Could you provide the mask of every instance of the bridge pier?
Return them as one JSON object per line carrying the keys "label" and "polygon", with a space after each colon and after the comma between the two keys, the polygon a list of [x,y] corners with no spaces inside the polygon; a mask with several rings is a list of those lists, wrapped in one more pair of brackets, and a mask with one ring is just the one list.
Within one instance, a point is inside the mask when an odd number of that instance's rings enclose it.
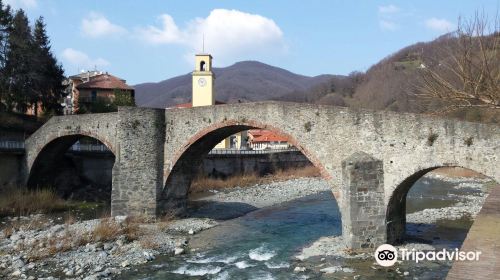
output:
{"label": "bridge pier", "polygon": [[165,118],[164,111],[160,110],[130,107],[119,107],[118,113],[116,155],[115,164],[113,168],[112,180],[111,211],[112,216],[121,215],[141,216],[152,219],[157,215],[157,198],[163,184],[163,153],[165,138]]}
{"label": "bridge pier", "polygon": [[342,162],[342,184],[343,214],[342,218],[343,230],[343,238],[350,249],[366,249],[375,248],[380,245],[386,243],[386,234],[383,173],[383,162],[363,152],[356,152]]}

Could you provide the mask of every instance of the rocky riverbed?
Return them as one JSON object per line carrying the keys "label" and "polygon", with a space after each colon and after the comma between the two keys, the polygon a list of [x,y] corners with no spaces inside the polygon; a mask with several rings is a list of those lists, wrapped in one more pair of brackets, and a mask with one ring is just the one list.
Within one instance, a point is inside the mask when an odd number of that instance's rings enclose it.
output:
{"label": "rocky riverbed", "polygon": [[161,222],[150,224],[130,220],[125,216],[63,224],[57,224],[41,215],[32,215],[10,221],[19,225],[16,231],[4,230],[2,239],[0,243],[0,275],[7,278],[34,279],[44,277],[87,279],[97,279],[110,277],[120,274],[122,270],[153,260],[158,254],[183,254],[188,241],[187,236],[201,230],[215,226],[217,222],[207,219],[187,219],[171,222]]}
{"label": "rocky riverbed", "polygon": [[[463,218],[474,219],[481,209],[488,194],[487,184],[492,179],[473,177],[448,177],[442,174],[430,173],[420,180],[422,184],[429,184],[429,180],[438,180],[454,184],[453,189],[460,191],[459,193],[450,193],[446,196],[456,201],[453,205],[445,207],[435,208],[427,208],[420,211],[413,212],[406,215],[407,223],[410,227],[410,232],[421,232],[437,222],[444,220],[458,220]],[[341,236],[329,236],[321,238],[307,247],[303,248],[301,252],[295,256],[297,259],[302,260],[313,257],[320,256],[327,256],[347,258],[372,258],[371,254],[364,253],[353,255],[347,250]],[[433,246],[425,243],[414,243],[410,241],[400,246],[402,247],[425,251],[435,249]]]}
{"label": "rocky riverbed", "polygon": [[[58,224],[46,216],[38,214],[27,217],[16,217],[8,220],[0,236],[0,277],[28,279],[51,278],[97,279],[113,277],[133,267],[153,260],[159,255],[170,255],[181,254],[188,249],[189,236],[203,230],[217,225],[217,220],[206,218],[190,218],[154,223],[143,223],[122,217],[73,222]],[[206,213],[216,212],[212,204],[228,204],[230,211],[225,211],[218,219],[240,216],[253,210],[291,200],[329,189],[328,185],[323,180],[315,178],[304,178],[243,188],[236,187],[228,191],[218,192],[211,196],[200,199],[202,206],[197,206],[193,213],[202,216]],[[234,205],[246,205],[246,210],[242,212],[240,207]]]}
{"label": "rocky riverbed", "polygon": [[[6,222],[12,226],[3,225],[4,229],[0,235],[0,278],[17,279],[63,279],[67,278],[78,279],[98,279],[117,278],[125,271],[152,261],[160,256],[182,254],[189,249],[189,240],[191,236],[203,230],[216,226],[225,220],[244,215],[251,211],[289,201],[309,195],[331,190],[330,186],[321,178],[303,178],[242,188],[237,187],[223,191],[214,192],[193,202],[189,211],[191,218],[151,223],[146,223],[124,217],[118,217],[75,222],[70,221],[60,225],[45,215],[35,215],[28,217],[13,218]],[[476,215],[485,199],[485,195],[482,190],[483,179],[453,178],[457,188],[472,189],[479,190],[472,195],[460,196],[456,204],[448,207],[422,210],[408,215],[408,221],[417,225],[426,225],[442,218],[450,219]],[[322,237],[297,255],[297,259],[302,260],[314,256],[333,255],[345,258],[352,257],[345,249],[340,237]],[[426,246],[417,244],[412,247]]]}

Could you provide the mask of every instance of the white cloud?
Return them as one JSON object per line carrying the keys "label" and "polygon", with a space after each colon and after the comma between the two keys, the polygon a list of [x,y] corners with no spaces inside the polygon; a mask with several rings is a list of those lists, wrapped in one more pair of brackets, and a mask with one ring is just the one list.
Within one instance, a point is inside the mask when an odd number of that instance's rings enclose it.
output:
{"label": "white cloud", "polygon": [[382,30],[390,31],[394,31],[398,29],[399,29],[399,24],[397,23],[401,17],[401,9],[398,7],[394,5],[390,4],[390,5],[383,6],[379,6],[378,8],[379,26]]}
{"label": "white cloud", "polygon": [[400,11],[400,10],[397,6],[390,4],[392,5],[383,6],[379,6],[378,9],[379,13],[384,14],[396,13]]}
{"label": "white cloud", "polygon": [[205,51],[214,55],[218,61],[223,63],[231,62],[235,59],[250,58],[260,53],[283,53],[286,49],[282,31],[279,27],[273,20],[260,15],[247,13],[236,10],[215,9],[210,12],[207,18],[197,18],[190,21],[185,28],[179,28],[172,17],[166,14],[160,16],[161,26],[159,27],[152,26],[137,29],[137,33],[143,40],[152,44],[180,44],[185,46],[189,49],[188,56],[202,51],[202,42],[204,36],[205,47]]}
{"label": "white cloud", "polygon": [[447,20],[446,19],[430,18],[425,21],[425,26],[430,29],[435,31],[442,32],[449,32],[455,29],[455,25]]}
{"label": "white cloud", "polygon": [[83,34],[88,37],[95,38],[109,36],[118,36],[123,35],[127,33],[126,29],[118,25],[111,23],[107,18],[100,14],[95,12],[91,12],[87,17],[82,20],[81,25],[81,29]]}
{"label": "white cloud", "polygon": [[3,0],[4,4],[7,4],[14,8],[33,8],[37,7],[37,0]]}
{"label": "white cloud", "polygon": [[393,31],[398,29],[398,25],[394,22],[387,20],[379,20],[379,25],[381,29],[386,30]]}
{"label": "white cloud", "polygon": [[68,62],[68,63],[78,67],[82,69],[92,69],[96,67],[101,67],[108,66],[110,63],[106,60],[102,58],[98,58],[94,59],[90,58],[86,53],[70,48],[66,48],[62,53],[62,58]]}
{"label": "white cloud", "polygon": [[186,35],[181,32],[170,15],[166,14],[159,16],[161,23],[161,28],[150,26],[146,28],[141,28],[137,30],[143,38],[147,41],[154,44],[160,44],[179,43],[184,42],[185,38],[183,37]]}

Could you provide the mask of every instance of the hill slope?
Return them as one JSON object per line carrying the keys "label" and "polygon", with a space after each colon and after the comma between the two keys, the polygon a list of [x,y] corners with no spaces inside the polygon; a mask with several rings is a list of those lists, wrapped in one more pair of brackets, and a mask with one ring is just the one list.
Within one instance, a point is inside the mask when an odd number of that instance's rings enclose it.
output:
{"label": "hill slope", "polygon": [[[216,76],[216,82],[215,87],[217,100],[228,103],[269,100],[280,100],[282,96],[293,93],[305,93],[315,86],[326,83],[335,76],[329,75],[323,75],[311,77],[295,74],[286,70],[255,61],[245,61],[223,68],[214,68],[214,72]],[[181,103],[189,102],[191,98],[191,73],[176,77],[157,83],[147,83],[135,85],[136,93],[136,103],[140,106],[146,107],[163,108]]]}
{"label": "hill slope", "polygon": [[[432,101],[424,104],[413,95],[414,86],[418,83],[420,67],[424,65],[432,65],[432,61],[439,61],[448,58],[442,51],[454,38],[452,34],[447,34],[429,42],[421,42],[406,47],[388,56],[369,68],[366,72],[353,72],[347,76],[333,75],[321,75],[314,77],[298,75],[283,69],[254,61],[244,61],[225,68],[215,68],[216,80],[216,99],[228,103],[271,100],[301,102],[331,105],[367,108],[379,110],[389,110],[405,112],[426,113],[443,107],[441,101]],[[191,73],[156,83],[148,83],[136,85],[136,101],[139,106],[162,108],[191,101]],[[446,114],[448,116],[471,121],[476,121],[500,123],[500,110],[482,109],[462,109]]]}

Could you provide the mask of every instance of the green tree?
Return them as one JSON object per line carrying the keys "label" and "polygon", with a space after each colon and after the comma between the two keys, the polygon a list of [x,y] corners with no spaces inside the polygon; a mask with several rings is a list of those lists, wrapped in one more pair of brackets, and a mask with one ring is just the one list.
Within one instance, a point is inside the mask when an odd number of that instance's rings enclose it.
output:
{"label": "green tree", "polygon": [[35,98],[37,102],[41,102],[43,109],[47,112],[60,113],[61,110],[60,101],[64,94],[64,87],[62,83],[64,79],[64,72],[62,68],[58,63],[51,50],[50,41],[46,33],[46,26],[42,17],[39,17],[35,23],[33,36],[34,54],[34,67],[33,71]]}
{"label": "green tree", "polygon": [[7,95],[6,98],[8,106],[14,106],[18,111],[25,112],[30,105],[36,104],[37,96],[33,89],[34,81],[34,62],[33,40],[27,16],[21,8],[16,13],[12,21],[12,27],[8,35],[8,49],[6,55],[6,61],[4,70],[5,78],[7,79],[6,84]]}
{"label": "green tree", "polygon": [[6,57],[8,46],[8,35],[11,29],[12,15],[11,11],[10,6],[3,4],[2,0],[0,0],[0,110],[6,105],[5,96],[7,79],[5,78],[6,76],[4,72],[6,61]]}
{"label": "green tree", "polygon": [[135,101],[133,97],[131,92],[128,90],[114,89],[114,97],[115,95],[114,104],[117,106],[135,106]]}

